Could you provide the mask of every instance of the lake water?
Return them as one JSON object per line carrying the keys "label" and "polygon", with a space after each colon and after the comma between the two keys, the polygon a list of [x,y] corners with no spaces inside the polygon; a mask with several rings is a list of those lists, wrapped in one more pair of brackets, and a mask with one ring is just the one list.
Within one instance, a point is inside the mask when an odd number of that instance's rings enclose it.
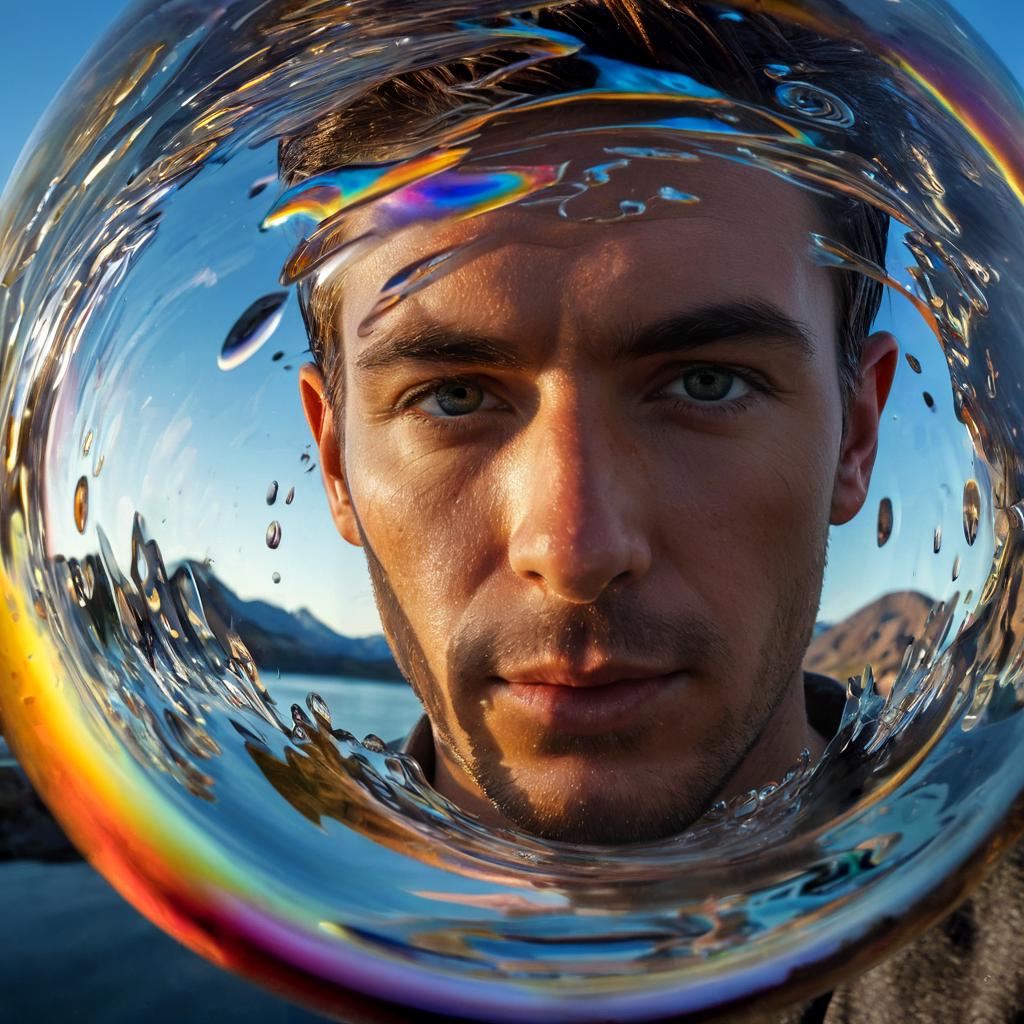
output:
{"label": "lake water", "polygon": [[[0,941],[0,1022],[68,1020],[85,1024],[181,1024],[301,1024],[322,1019],[294,1007],[251,984],[208,964],[151,925],[86,864],[45,864],[28,861],[0,863],[0,912],[7,941]],[[406,684],[294,674],[275,676],[268,674],[263,679],[286,719],[291,703],[305,704],[307,693],[316,692],[327,701],[334,723],[361,738],[372,731],[387,741],[404,736],[423,712],[418,700]],[[0,760],[8,756],[0,739]]]}

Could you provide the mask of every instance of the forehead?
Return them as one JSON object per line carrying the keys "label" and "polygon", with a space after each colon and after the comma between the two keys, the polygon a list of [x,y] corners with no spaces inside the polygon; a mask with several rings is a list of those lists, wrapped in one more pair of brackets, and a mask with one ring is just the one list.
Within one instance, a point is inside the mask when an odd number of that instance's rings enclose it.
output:
{"label": "forehead", "polygon": [[[444,274],[395,305],[378,323],[391,326],[426,321],[498,334],[549,338],[558,333],[594,335],[715,303],[766,301],[809,326],[815,336],[833,338],[836,295],[833,273],[809,260],[811,232],[827,232],[823,211],[810,193],[763,169],[710,155],[693,161],[642,159],[621,167],[602,145],[582,146],[576,142],[567,179],[579,180],[586,168],[612,165],[607,181],[567,204],[562,217],[555,206],[514,206],[462,221],[430,224],[402,230],[345,272],[340,325],[348,354],[372,344],[372,332],[363,338],[358,329],[380,298],[382,288],[406,270],[439,253],[455,252]],[[610,222],[622,201],[647,203],[647,213]],[[696,202],[682,203],[656,198],[665,187],[693,196]],[[368,212],[359,231],[371,226]]]}

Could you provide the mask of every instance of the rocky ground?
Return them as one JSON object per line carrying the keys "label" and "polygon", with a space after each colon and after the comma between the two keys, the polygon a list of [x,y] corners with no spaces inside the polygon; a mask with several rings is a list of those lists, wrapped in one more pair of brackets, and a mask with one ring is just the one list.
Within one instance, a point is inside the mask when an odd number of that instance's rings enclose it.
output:
{"label": "rocky ground", "polygon": [[73,847],[47,809],[32,788],[23,772],[9,755],[0,738],[0,861],[19,860],[35,860],[47,862],[73,862],[81,859],[77,850]]}

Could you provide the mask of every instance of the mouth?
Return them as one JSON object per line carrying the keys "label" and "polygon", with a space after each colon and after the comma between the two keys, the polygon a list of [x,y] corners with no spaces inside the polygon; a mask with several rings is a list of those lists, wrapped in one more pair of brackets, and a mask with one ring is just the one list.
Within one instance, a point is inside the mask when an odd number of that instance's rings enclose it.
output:
{"label": "mouth", "polygon": [[496,697],[528,717],[541,728],[579,735],[599,735],[625,731],[640,725],[651,712],[653,703],[661,701],[667,693],[683,684],[687,675],[683,670],[658,675],[624,678],[594,684],[572,681],[561,683],[527,680],[498,680]]}

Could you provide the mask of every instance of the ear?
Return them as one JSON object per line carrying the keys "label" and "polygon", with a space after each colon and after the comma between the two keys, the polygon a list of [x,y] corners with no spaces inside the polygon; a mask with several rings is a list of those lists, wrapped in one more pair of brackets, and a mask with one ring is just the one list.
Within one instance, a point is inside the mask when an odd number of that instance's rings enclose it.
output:
{"label": "ear", "polygon": [[898,362],[899,347],[896,339],[887,332],[877,332],[866,339],[862,346],[860,363],[861,379],[851,401],[847,425],[836,473],[831,506],[831,525],[841,525],[851,520],[860,510],[865,502],[878,447],[879,422],[891,389]]}
{"label": "ear", "polygon": [[345,540],[356,546],[362,546],[354,510],[344,474],[343,454],[338,443],[333,411],[322,375],[314,364],[306,364],[300,368],[299,377],[300,396],[305,416],[318,450],[321,474],[332,517],[338,531]]}

